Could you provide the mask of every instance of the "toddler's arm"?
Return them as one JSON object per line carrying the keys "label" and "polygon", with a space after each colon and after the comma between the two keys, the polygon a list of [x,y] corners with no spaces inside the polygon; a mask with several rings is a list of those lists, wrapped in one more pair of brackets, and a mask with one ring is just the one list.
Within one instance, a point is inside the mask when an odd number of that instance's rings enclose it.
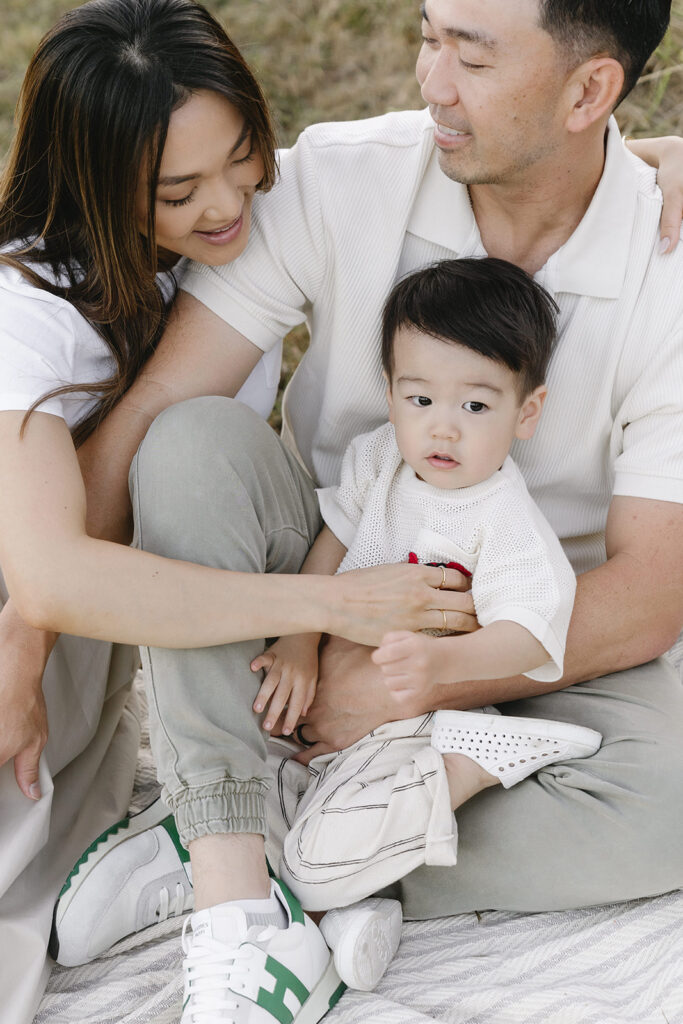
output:
{"label": "toddler's arm", "polygon": [[[253,705],[255,711],[259,713],[269,704],[264,729],[271,730],[286,707],[286,712],[282,730],[284,736],[291,734],[299,718],[306,714],[315,696],[318,672],[318,649],[321,637],[318,632],[281,637],[251,663],[252,671],[266,670],[266,674]],[[300,569],[300,574],[334,575],[347,550],[327,526],[323,526]]]}
{"label": "toddler's arm", "polygon": [[524,627],[513,621],[499,619],[474,633],[437,638],[419,633],[395,632],[386,634],[377,650],[372,655],[372,660],[381,668],[385,683],[398,699],[408,699],[414,692],[435,684],[450,684],[468,680],[503,678],[529,672],[544,665],[550,656],[541,643]]}

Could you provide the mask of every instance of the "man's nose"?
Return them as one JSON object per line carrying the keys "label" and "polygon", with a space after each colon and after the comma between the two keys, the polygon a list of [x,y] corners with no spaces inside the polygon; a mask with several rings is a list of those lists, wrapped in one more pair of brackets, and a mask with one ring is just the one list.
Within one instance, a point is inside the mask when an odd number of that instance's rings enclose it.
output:
{"label": "man's nose", "polygon": [[449,51],[445,46],[434,52],[429,52],[422,65],[423,74],[420,76],[420,62],[418,62],[418,79],[420,83],[423,99],[431,106],[451,107],[458,103],[459,96],[456,84],[455,67],[456,53]]}

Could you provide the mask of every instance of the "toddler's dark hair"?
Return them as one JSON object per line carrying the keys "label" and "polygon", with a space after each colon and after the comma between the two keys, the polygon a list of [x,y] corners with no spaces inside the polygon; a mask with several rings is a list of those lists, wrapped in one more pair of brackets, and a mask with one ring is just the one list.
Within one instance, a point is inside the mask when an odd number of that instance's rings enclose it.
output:
{"label": "toddler's dark hair", "polygon": [[384,307],[382,333],[382,365],[388,379],[392,380],[394,339],[400,327],[411,327],[445,342],[457,343],[508,367],[519,376],[519,393],[521,399],[544,382],[556,335],[556,315],[558,308],[553,299],[524,271],[507,261],[495,258],[467,258],[441,261],[413,273],[399,282],[392,290]]}

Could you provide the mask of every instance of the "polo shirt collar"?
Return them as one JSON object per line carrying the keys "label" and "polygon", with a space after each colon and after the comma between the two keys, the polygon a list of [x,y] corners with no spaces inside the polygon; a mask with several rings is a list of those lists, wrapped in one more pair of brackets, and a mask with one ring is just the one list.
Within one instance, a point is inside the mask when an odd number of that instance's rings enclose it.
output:
{"label": "polo shirt collar", "polygon": [[[616,298],[621,292],[627,268],[637,197],[637,176],[632,157],[623,146],[616,121],[612,118],[608,126],[605,167],[600,182],[589,207],[577,228],[564,245],[552,255],[538,276],[552,293],[567,292],[599,298]],[[461,257],[486,256],[465,185],[449,180],[439,169],[437,152],[434,148],[415,201],[408,224],[408,232],[448,249]]]}

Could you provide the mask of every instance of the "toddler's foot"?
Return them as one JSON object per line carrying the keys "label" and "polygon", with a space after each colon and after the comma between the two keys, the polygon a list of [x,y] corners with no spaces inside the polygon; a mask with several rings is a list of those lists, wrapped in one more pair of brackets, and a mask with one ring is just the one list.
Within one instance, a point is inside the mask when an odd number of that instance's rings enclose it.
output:
{"label": "toddler's foot", "polygon": [[437,711],[434,718],[431,741],[432,746],[442,754],[457,754],[467,757],[508,788],[547,765],[571,759],[588,757],[596,752],[602,741],[602,735],[591,729],[563,722],[456,711]]}
{"label": "toddler's foot", "polygon": [[372,897],[346,907],[329,911],[321,921],[320,928],[327,943],[333,951],[335,967],[340,977],[349,987],[363,991],[370,991],[375,988],[396,953],[401,937],[402,915],[401,904],[397,901]]}

